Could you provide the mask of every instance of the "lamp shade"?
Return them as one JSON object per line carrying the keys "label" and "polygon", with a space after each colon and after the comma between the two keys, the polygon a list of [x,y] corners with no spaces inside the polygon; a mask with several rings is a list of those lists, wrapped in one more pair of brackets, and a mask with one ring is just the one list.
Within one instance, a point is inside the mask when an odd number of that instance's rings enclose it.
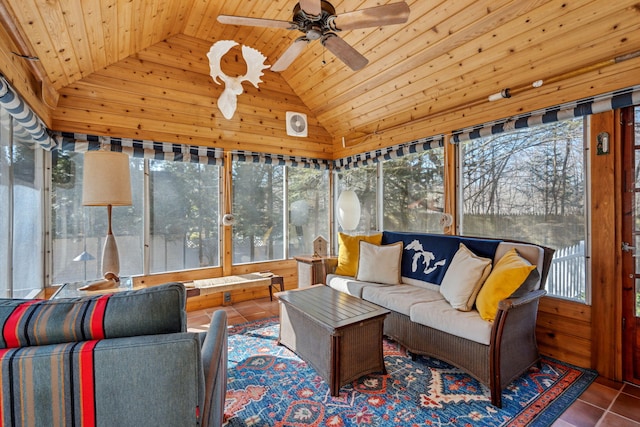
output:
{"label": "lamp shade", "polygon": [[106,151],[88,151],[84,155],[83,190],[83,205],[88,206],[126,206],[132,204],[131,188],[129,166],[129,157],[126,153]]}
{"label": "lamp shade", "polygon": [[344,231],[351,231],[356,229],[360,221],[361,211],[360,203],[357,194],[352,190],[343,190],[338,198],[337,205],[337,215],[339,223]]}

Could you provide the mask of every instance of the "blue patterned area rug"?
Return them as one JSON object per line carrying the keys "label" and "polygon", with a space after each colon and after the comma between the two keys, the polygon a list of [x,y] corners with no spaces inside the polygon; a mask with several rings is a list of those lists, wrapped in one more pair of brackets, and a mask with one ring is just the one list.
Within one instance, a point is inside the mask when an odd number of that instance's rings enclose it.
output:
{"label": "blue patterned area rug", "polygon": [[277,317],[229,327],[229,367],[225,412],[226,426],[289,426],[293,427],[312,426],[334,427],[353,426],[547,426],[552,424],[575,400],[597,376],[595,372],[578,368],[555,360],[544,358],[542,369],[533,368],[503,391],[503,409],[491,406],[489,389],[463,372],[437,359],[419,356],[415,362],[408,356],[406,350],[395,342],[384,340],[384,355],[387,375],[367,375],[351,384],[343,386],[338,397],[331,397],[327,383],[309,366],[286,347],[277,345],[279,326]]}

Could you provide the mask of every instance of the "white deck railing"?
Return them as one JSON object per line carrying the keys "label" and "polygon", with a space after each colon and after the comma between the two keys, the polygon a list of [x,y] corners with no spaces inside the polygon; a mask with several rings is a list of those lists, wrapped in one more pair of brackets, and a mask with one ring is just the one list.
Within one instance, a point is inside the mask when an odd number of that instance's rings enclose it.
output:
{"label": "white deck railing", "polygon": [[556,250],[552,262],[546,285],[546,289],[549,295],[585,301],[586,295],[586,280],[585,245],[583,240],[575,245]]}

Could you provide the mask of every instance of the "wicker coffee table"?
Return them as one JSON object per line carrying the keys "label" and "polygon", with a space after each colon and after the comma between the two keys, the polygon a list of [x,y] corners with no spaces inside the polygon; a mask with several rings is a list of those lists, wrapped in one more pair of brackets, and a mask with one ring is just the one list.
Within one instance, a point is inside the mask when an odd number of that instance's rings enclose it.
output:
{"label": "wicker coffee table", "polygon": [[369,373],[378,372],[386,373],[383,356],[382,340],[383,322],[389,311],[381,307],[323,285],[317,285],[312,287],[277,293],[280,303],[280,330],[279,343],[289,348],[315,369],[329,384],[331,395],[338,396],[340,387]]}

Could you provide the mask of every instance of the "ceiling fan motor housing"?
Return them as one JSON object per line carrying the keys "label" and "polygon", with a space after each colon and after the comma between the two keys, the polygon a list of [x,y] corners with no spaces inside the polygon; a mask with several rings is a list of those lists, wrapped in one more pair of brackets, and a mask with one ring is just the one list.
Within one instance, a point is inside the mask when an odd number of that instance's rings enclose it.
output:
{"label": "ceiling fan motor housing", "polygon": [[331,22],[335,16],[335,8],[327,1],[321,0],[321,13],[317,16],[308,15],[301,7],[299,3],[294,7],[293,14],[293,21],[301,32],[305,33],[306,39],[309,41],[320,39],[325,33],[336,29],[331,27]]}

